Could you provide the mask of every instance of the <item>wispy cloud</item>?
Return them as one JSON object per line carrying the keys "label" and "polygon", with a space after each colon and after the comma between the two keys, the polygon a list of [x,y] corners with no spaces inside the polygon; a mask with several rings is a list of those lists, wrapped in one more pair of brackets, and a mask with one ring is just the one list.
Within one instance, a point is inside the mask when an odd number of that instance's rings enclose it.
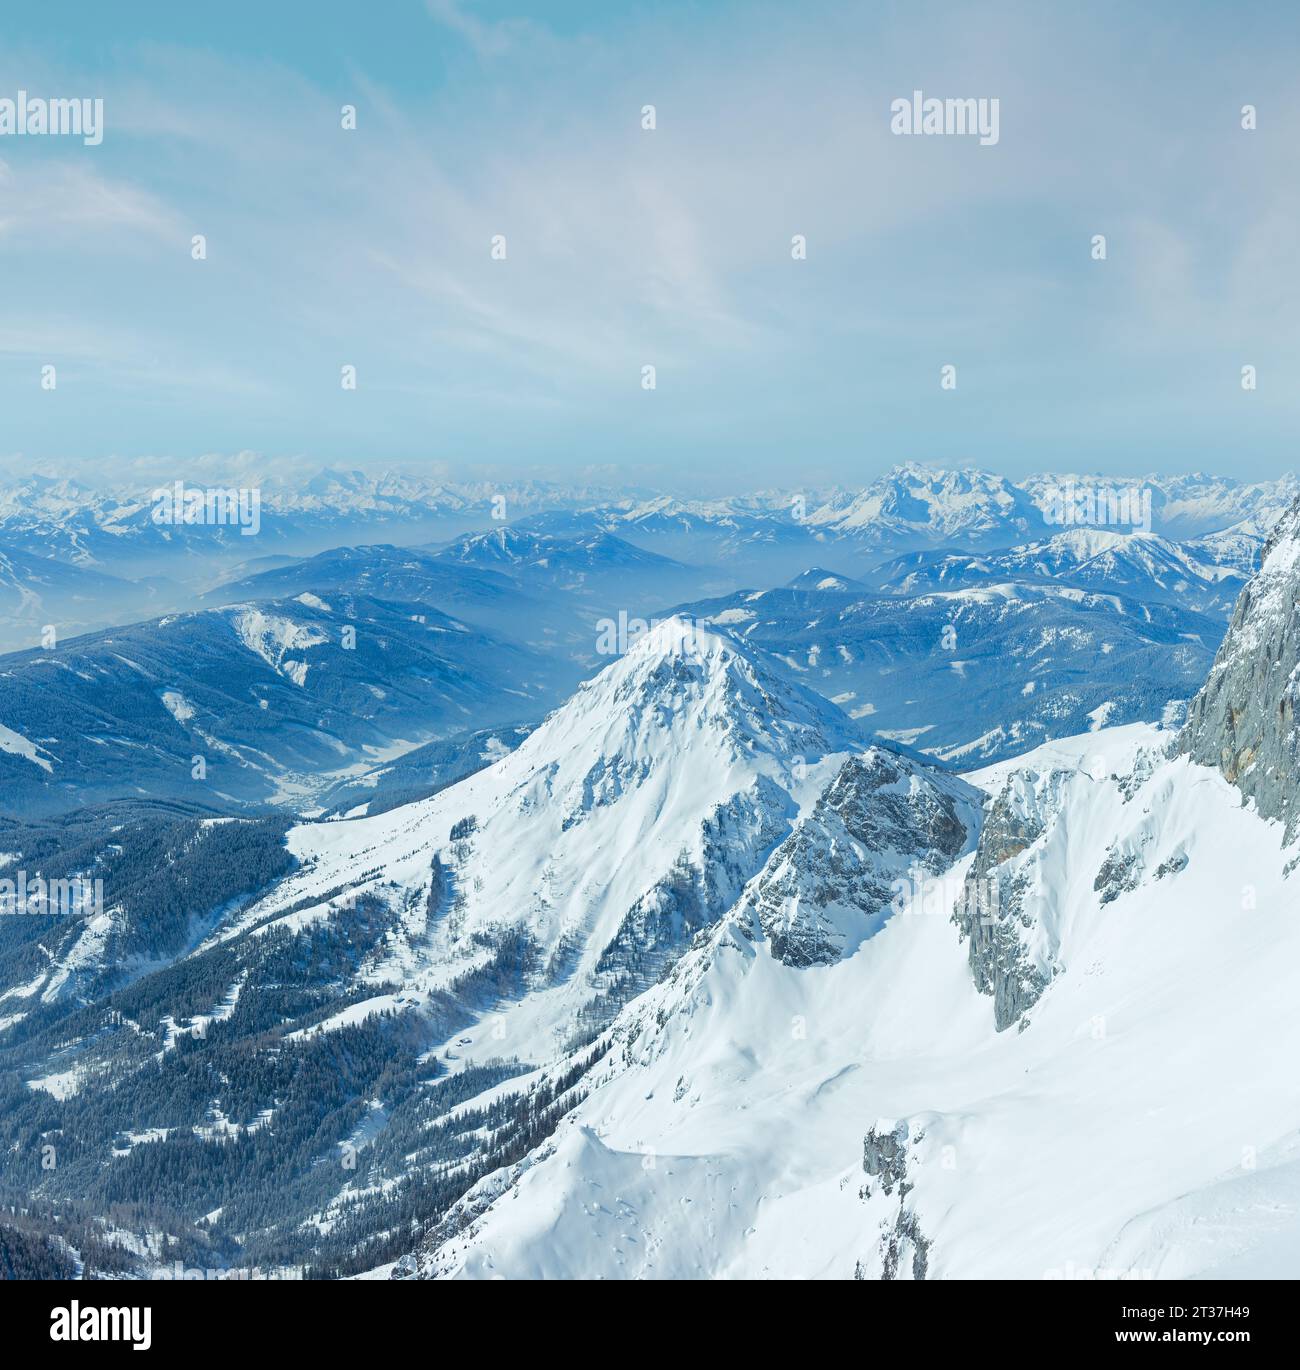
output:
{"label": "wispy cloud", "polygon": [[12,246],[17,239],[37,240],[46,249],[74,238],[90,248],[96,241],[121,251],[124,238],[142,234],[159,238],[174,237],[179,231],[179,217],[159,196],[127,181],[113,178],[84,163],[48,164],[31,160],[20,166],[0,159],[0,232]]}
{"label": "wispy cloud", "polygon": [[533,47],[550,36],[544,26],[532,20],[517,18],[485,21],[471,5],[459,0],[426,0],[426,7],[431,17],[467,43],[478,56],[489,58],[499,58],[519,51],[522,46]]}
{"label": "wispy cloud", "polygon": [[[258,54],[155,40],[122,44],[99,76],[110,117],[101,149],[0,149],[0,251],[17,264],[0,351],[28,358],[53,349],[79,362],[77,380],[52,405],[29,393],[27,372],[0,374],[7,417],[26,450],[255,447],[335,461],[445,460],[576,465],[740,459],[775,482],[795,463],[844,478],[913,454],[1039,465],[1044,441],[1067,441],[1077,462],[1118,442],[1141,445],[1144,459],[1221,439],[1240,414],[1203,385],[1177,405],[1179,367],[1233,378],[1238,352],[1259,350],[1273,375],[1295,339],[1300,272],[1288,238],[1297,193],[1280,171],[1300,124],[1289,76],[1294,34],[1266,45],[1212,17],[1167,34],[1163,68],[1146,63],[1137,24],[1118,5],[1089,18],[927,4],[880,12],[841,7],[591,12],[590,20],[431,0],[415,58],[370,48],[341,64],[309,43],[264,42]],[[889,100],[915,89],[1001,99],[999,146],[890,135]],[[87,87],[67,44],[20,61],[50,89]],[[1136,430],[1131,424],[1135,365],[1155,399]],[[1254,135],[1239,129],[1236,109],[1249,97],[1266,111]],[[960,365],[959,391],[940,394],[938,366]],[[660,367],[660,387],[649,398],[638,382],[644,363]],[[337,379],[345,362],[358,366],[359,390],[345,396]],[[1089,261],[1092,234],[1108,234],[1108,261]],[[357,129],[341,128],[342,104],[358,106]],[[806,235],[807,261],[791,259],[792,235]],[[191,258],[192,235],[205,235],[207,260]],[[490,257],[495,234],[505,235],[507,260]],[[641,128],[644,104],[656,106],[656,129]]]}

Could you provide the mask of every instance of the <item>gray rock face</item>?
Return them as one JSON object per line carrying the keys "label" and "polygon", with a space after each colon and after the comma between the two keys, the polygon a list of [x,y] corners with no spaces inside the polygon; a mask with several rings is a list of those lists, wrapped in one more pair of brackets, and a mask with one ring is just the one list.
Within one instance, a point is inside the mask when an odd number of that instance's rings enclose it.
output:
{"label": "gray rock face", "polygon": [[1180,873],[1187,867],[1189,859],[1185,852],[1180,851],[1159,865],[1154,872],[1154,879],[1163,879]]}
{"label": "gray rock face", "polygon": [[1027,881],[1000,869],[1031,846],[1043,832],[1040,822],[1017,807],[1010,783],[988,807],[970,877],[969,894],[959,901],[952,917],[968,944],[968,959],[976,989],[994,997],[996,1030],[1000,1031],[1020,1019],[1045,990],[1049,978],[1027,957],[1018,931],[1032,922],[1026,909]]}
{"label": "gray rock face", "polygon": [[889,911],[898,880],[915,867],[935,875],[946,868],[967,848],[978,817],[978,794],[961,781],[937,769],[877,747],[844,763],[810,813],[775,851],[749,893],[774,955],[786,965],[801,967],[834,962],[879,926]]}
{"label": "gray rock face", "polygon": [[[897,1193],[897,1208],[892,1221],[883,1223],[877,1257],[880,1279],[890,1281],[901,1278],[925,1280],[928,1269],[931,1243],[922,1233],[917,1215],[908,1205],[908,1196],[915,1186],[909,1179],[909,1145],[924,1141],[924,1129],[914,1135],[906,1120],[894,1123],[878,1122],[864,1137],[863,1170],[877,1185],[865,1184],[859,1197],[871,1200],[876,1188],[887,1198]],[[859,1262],[855,1270],[855,1279],[867,1278],[863,1263]]]}
{"label": "gray rock face", "polygon": [[1137,889],[1141,882],[1142,870],[1141,859],[1139,853],[1111,848],[1095,878],[1093,888],[1100,896],[1100,903],[1104,905],[1111,902],[1123,894]]}
{"label": "gray rock face", "polygon": [[1178,750],[1204,765],[1215,767],[1248,798],[1253,798],[1261,816],[1284,820],[1286,841],[1295,836],[1300,822],[1293,778],[1300,748],[1294,713],[1300,688],[1300,504],[1298,500],[1279,522],[1266,544],[1260,570],[1241,593],[1228,630],[1203,688],[1192,701],[1187,722],[1178,742]]}
{"label": "gray rock face", "polygon": [[878,1126],[870,1129],[864,1138],[863,1167],[865,1173],[879,1181],[881,1188],[886,1195],[891,1195],[895,1186],[903,1186],[907,1172],[907,1157],[908,1129],[906,1123],[898,1123],[892,1128]]}
{"label": "gray rock face", "polygon": [[931,1243],[922,1233],[915,1213],[906,1209],[900,1209],[895,1225],[884,1240],[882,1256],[882,1280],[892,1280],[904,1277],[909,1268],[912,1280],[924,1280],[927,1275]]}

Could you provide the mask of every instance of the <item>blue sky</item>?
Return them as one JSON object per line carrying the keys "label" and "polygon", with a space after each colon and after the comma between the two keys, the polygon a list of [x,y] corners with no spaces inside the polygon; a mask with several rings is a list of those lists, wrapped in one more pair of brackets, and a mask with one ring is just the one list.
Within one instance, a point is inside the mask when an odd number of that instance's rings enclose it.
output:
{"label": "blue sky", "polygon": [[[1292,468],[1300,386],[1299,21],[1291,5],[1047,5],[807,4],[509,5],[395,0],[385,4],[66,5],[0,19],[0,95],[102,96],[105,141],[0,136],[0,463],[5,471],[170,475],[251,452],[287,470],[333,464],[390,467],[457,477],[519,475],[621,480],[690,490],[861,481],[902,460],[982,465],[1016,476],[1035,469],[1208,470],[1261,478]],[[889,102],[920,87],[929,96],[998,98],[1000,141],[892,136]],[[791,235],[807,236],[807,261],[791,260]],[[340,389],[340,366],[357,366],[357,390]],[[57,366],[57,390],[40,389],[41,366]],[[192,235],[206,235],[208,260],[191,260]],[[340,129],[342,105],[357,106],[357,129]],[[1107,235],[1107,261],[1089,257],[1096,233]],[[1254,132],[1239,126],[1245,103],[1259,108]],[[1240,389],[1245,364],[1258,368],[1258,390]],[[657,129],[641,129],[642,105],[656,105]],[[491,260],[494,234],[506,235],[507,260]],[[945,364],[957,367],[957,389],[940,389]],[[656,389],[641,388],[642,366],[656,366]]]}

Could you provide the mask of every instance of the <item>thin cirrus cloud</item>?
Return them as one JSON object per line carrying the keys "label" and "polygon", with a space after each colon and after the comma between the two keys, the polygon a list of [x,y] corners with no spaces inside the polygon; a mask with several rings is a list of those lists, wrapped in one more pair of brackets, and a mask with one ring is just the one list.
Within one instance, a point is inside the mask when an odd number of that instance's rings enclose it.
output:
{"label": "thin cirrus cloud", "polygon": [[[1285,75],[1295,33],[1203,25],[1165,32],[1158,69],[1141,31],[1118,6],[1100,18],[928,5],[869,12],[846,6],[717,10],[672,6],[657,14],[510,9],[431,0],[398,48],[274,42],[253,56],[179,38],[122,38],[100,70],[108,127],[102,147],[0,147],[0,269],[14,267],[6,304],[11,338],[37,337],[52,360],[75,358],[80,397],[42,395],[32,382],[34,354],[8,344],[0,386],[16,444],[35,454],[314,452],[322,462],[453,462],[569,472],[597,464],[684,481],[702,464],[742,461],[756,480],[779,483],[793,460],[821,479],[853,477],[913,456],[1033,468],[1049,447],[1072,465],[1184,463],[1233,448],[1235,467],[1276,465],[1295,386],[1262,386],[1243,425],[1237,369],[1248,360],[1279,381],[1294,356],[1298,270],[1287,229],[1296,196],[1280,169],[1300,117]],[[999,145],[890,135],[888,102],[915,89],[1001,100]],[[81,89],[74,42],[41,46],[25,35],[49,89]],[[1266,112],[1253,135],[1239,129],[1239,106],[1251,98]],[[958,392],[939,391],[939,366],[959,366]],[[341,365],[358,367],[358,391],[339,391]],[[1091,235],[1105,232],[1109,260],[1090,261]],[[357,130],[340,129],[342,104],[357,105]],[[5,89],[20,83],[12,56],[0,64]],[[806,235],[808,260],[791,260],[792,235]],[[506,236],[507,260],[491,260],[493,235]],[[656,106],[656,130],[641,129],[642,105]],[[659,371],[655,392],[639,384],[645,364]],[[205,235],[207,260],[192,260],[193,235]]]}
{"label": "thin cirrus cloud", "polygon": [[161,238],[174,236],[180,226],[176,215],[157,196],[130,183],[106,177],[92,167],[76,164],[48,165],[30,161],[18,167],[0,159],[0,232],[7,250],[12,252],[35,244],[48,249],[56,240],[75,241],[91,236],[113,236],[118,247],[135,235]]}

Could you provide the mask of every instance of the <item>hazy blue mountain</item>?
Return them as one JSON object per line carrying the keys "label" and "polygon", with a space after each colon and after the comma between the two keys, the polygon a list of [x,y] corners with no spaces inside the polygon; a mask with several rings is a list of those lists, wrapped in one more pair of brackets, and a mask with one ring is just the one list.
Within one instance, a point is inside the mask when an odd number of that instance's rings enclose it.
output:
{"label": "hazy blue mountain", "polygon": [[324,595],[341,592],[424,606],[489,630],[532,642],[537,648],[576,649],[580,642],[567,643],[574,628],[572,613],[535,591],[522,587],[517,579],[487,569],[452,564],[423,549],[382,544],[339,547],[217,586],[200,597],[203,604],[216,605],[251,599],[295,597],[303,594]]}
{"label": "hazy blue mountain", "polygon": [[457,565],[500,572],[531,586],[542,586],[614,604],[619,595],[664,593],[669,599],[684,586],[698,585],[702,571],[600,530],[583,531],[567,537],[504,525],[498,528],[468,534],[434,551],[437,559]]}
{"label": "hazy blue mountain", "polygon": [[1169,705],[1189,698],[1206,672],[1225,629],[1221,620],[1191,611],[1063,585],[1005,581],[902,597],[835,588],[747,592],[682,606],[682,611],[763,651],[792,678],[820,691],[876,732],[942,758],[968,764],[1010,755],[1050,738],[1137,719],[1160,719]]}
{"label": "hazy blue mountain", "polygon": [[1002,476],[976,470],[940,470],[909,462],[893,469],[860,491],[829,502],[809,515],[810,522],[824,532],[859,542],[865,547],[910,547],[960,544],[972,548],[1007,545],[1046,530],[1045,516],[1030,494]]}
{"label": "hazy blue mountain", "polygon": [[[11,814],[58,811],[112,796],[171,797],[210,803],[280,800],[306,803],[348,768],[365,769],[384,757],[444,734],[540,716],[572,687],[575,672],[568,664],[465,624],[424,604],[401,604],[361,595],[328,593],[330,598],[307,594],[291,599],[257,601],[168,617],[72,639],[51,652],[29,651],[0,657],[0,791]],[[194,778],[195,758],[202,758],[204,775]]]}
{"label": "hazy blue mountain", "polygon": [[135,584],[91,567],[60,561],[0,544],[0,652],[37,645],[48,627],[60,637],[69,637],[106,621],[122,621],[149,612],[151,602],[167,608],[165,589],[154,584]]}
{"label": "hazy blue mountain", "polygon": [[687,502],[664,498],[627,508],[547,511],[520,519],[516,527],[522,532],[572,539],[585,539],[607,534],[653,555],[698,568],[700,592],[719,593],[746,583],[780,581],[822,558],[827,537],[806,523],[795,521],[786,508],[737,511],[725,505]]}
{"label": "hazy blue mountain", "polygon": [[841,575],[821,567],[811,567],[788,581],[786,588],[797,590],[859,592],[865,594],[871,593],[873,588],[868,582]]}
{"label": "hazy blue mountain", "polygon": [[472,528],[489,526],[503,504],[512,518],[549,507],[570,506],[576,500],[613,499],[610,491],[535,482],[448,483],[395,473],[332,469],[303,480],[259,480],[255,473],[232,474],[211,482],[178,470],[177,476],[190,489],[243,488],[258,498],[257,529],[250,534],[235,526],[156,522],[157,493],[175,482],[111,484],[95,489],[74,481],[37,476],[0,486],[0,541],[17,550],[102,569],[129,578],[169,571],[176,580],[211,579],[211,569],[266,555],[308,555],[347,542],[446,540]]}
{"label": "hazy blue mountain", "polygon": [[1172,604],[1226,621],[1249,574],[1234,564],[1224,565],[1211,558],[1209,546],[1175,543],[1156,535],[1093,528],[1074,528],[1028,545],[983,554],[945,551],[903,554],[874,569],[870,578],[879,590],[906,595],[1011,580],[1078,586],[1099,594],[1114,593],[1143,602]]}
{"label": "hazy blue mountain", "polygon": [[422,745],[394,759],[338,781],[320,795],[320,805],[327,813],[352,817],[375,814],[434,794],[500,759],[519,745],[533,731],[533,725],[521,723],[459,734]]}

